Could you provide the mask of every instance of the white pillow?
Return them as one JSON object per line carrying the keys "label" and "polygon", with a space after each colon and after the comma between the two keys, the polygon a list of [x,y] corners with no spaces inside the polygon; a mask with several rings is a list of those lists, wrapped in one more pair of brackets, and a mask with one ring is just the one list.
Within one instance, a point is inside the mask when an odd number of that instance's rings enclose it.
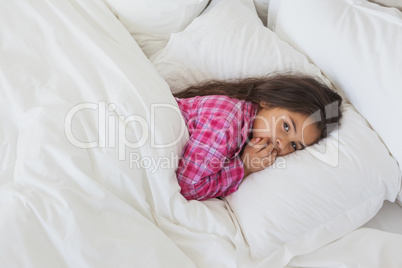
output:
{"label": "white pillow", "polygon": [[251,174],[242,184],[238,191],[226,198],[236,215],[250,249],[252,257],[256,260],[264,259],[274,267],[283,267],[292,257],[308,253],[347,234],[370,220],[382,206],[384,200],[394,200],[399,188],[399,171],[395,160],[389,156],[386,148],[376,134],[350,104],[344,104],[344,114],[339,131],[333,131],[326,140],[305,150],[280,158],[275,165],[258,173]]}
{"label": "white pillow", "polygon": [[268,9],[270,0],[254,0],[255,7],[258,15],[262,21],[265,27],[267,25],[267,21]]}
{"label": "white pillow", "polygon": [[171,33],[181,31],[197,16],[201,13],[208,3],[208,0],[134,0],[130,1],[124,0],[104,0],[105,2],[126,28],[141,47],[145,54],[149,57],[159,50],[164,47],[168,40]]}
{"label": "white pillow", "polygon": [[371,2],[377,3],[377,4],[388,7],[392,7],[397,8],[402,11],[402,1],[398,0],[368,0]]}
{"label": "white pillow", "polygon": [[[267,262],[267,267],[281,267],[294,256],[311,252],[353,230],[366,222],[376,214],[385,199],[393,200],[398,192],[399,182],[399,169],[394,159],[390,157],[386,149],[377,136],[367,125],[364,119],[356,113],[350,105],[345,105],[345,114],[338,137],[338,132],[332,133],[330,138],[307,150],[280,159],[275,167],[252,175],[240,186],[240,190],[227,199],[240,225],[246,241],[236,240],[239,253],[246,244],[246,254],[251,254],[254,260]],[[181,33],[173,34],[167,46],[151,59],[159,72],[175,91],[197,82],[207,79],[224,79],[248,76],[259,76],[275,71],[294,69],[316,75],[320,75],[319,69],[310,63],[304,56],[263,26],[250,2],[246,0],[223,0],[196,19]],[[286,163],[286,169],[280,169],[281,164]]]}
{"label": "white pillow", "polygon": [[[402,104],[402,14],[398,9],[382,7],[366,1],[310,0],[301,1],[295,0],[272,0],[269,13],[270,26],[283,38],[310,57],[314,62],[337,87],[343,90],[345,95],[361,114],[365,117],[399,163],[402,171]],[[402,204],[402,192],[398,199]]]}
{"label": "white pillow", "polygon": [[307,58],[283,41],[274,33],[262,24],[255,11],[252,1],[244,0],[233,0],[233,6],[229,6],[226,0],[221,0],[197,18],[182,32],[172,34],[167,46],[150,58],[160,74],[169,84],[172,92],[177,92],[193,84],[210,79],[228,79],[253,76],[263,76],[278,70],[292,70],[307,71],[315,75],[321,75],[320,69],[308,62]]}

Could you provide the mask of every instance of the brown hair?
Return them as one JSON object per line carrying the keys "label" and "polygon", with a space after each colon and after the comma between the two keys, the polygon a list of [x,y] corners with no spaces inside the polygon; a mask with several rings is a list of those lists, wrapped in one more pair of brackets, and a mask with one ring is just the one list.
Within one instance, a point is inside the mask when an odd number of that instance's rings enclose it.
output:
{"label": "brown hair", "polygon": [[339,123],[342,113],[341,109],[342,97],[322,82],[311,76],[303,74],[275,74],[270,76],[259,78],[251,78],[235,81],[209,81],[203,84],[195,85],[173,95],[179,98],[188,98],[197,96],[214,95],[225,95],[235,99],[251,101],[259,104],[261,100],[267,102],[269,107],[286,109],[290,111],[299,113],[309,116],[313,115],[316,126],[321,133],[320,139],[326,137],[329,132],[328,127],[332,124]]}

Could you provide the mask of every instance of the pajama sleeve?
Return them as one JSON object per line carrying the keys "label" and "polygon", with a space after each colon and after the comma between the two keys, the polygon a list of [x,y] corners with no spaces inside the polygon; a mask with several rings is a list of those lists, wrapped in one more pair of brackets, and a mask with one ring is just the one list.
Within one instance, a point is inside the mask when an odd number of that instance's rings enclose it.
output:
{"label": "pajama sleeve", "polygon": [[[236,120],[229,121],[225,118],[219,117],[211,117],[213,118],[201,119],[195,124],[195,129],[185,147],[177,169],[177,176],[181,190],[181,194],[187,199],[203,200],[214,197],[223,197],[237,190],[241,182],[244,175],[243,163],[239,155],[233,155],[233,148],[237,145],[236,134],[237,124]],[[232,157],[227,156],[232,155]]]}

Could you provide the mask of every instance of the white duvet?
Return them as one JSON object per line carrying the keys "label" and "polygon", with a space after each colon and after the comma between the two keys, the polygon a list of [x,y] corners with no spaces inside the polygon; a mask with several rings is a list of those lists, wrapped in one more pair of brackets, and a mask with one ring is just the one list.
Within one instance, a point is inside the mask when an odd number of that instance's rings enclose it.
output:
{"label": "white duvet", "polygon": [[[56,1],[29,0],[0,1],[0,245],[0,267],[237,267],[239,258],[242,264],[252,263],[251,259],[238,253],[237,242],[242,237],[236,219],[228,211],[224,202],[219,200],[187,202],[180,194],[174,171],[176,158],[187,138],[187,133],[168,87],[128,33],[102,1],[60,0]],[[353,239],[336,241],[334,245],[367,239],[367,231],[378,242],[361,244],[366,250],[379,252],[370,256],[380,263],[388,264],[378,250],[380,244],[402,248],[402,237],[394,235],[380,236],[375,230],[365,229],[353,235]],[[359,267],[344,261],[339,253],[331,256],[347,266],[335,266],[331,263],[319,261],[321,257],[331,255],[331,247],[308,255],[297,257],[291,267]],[[393,263],[402,263],[400,254],[390,251]],[[357,247],[351,247],[345,257],[350,256]],[[366,259],[364,255],[357,258]]]}
{"label": "white duvet", "polygon": [[[130,35],[101,1],[18,1],[0,2],[1,85],[0,110],[1,121],[0,258],[1,267],[154,267],[159,266],[184,267],[207,266],[212,263],[224,266],[234,266],[235,247],[231,240],[236,234],[235,227],[223,204],[217,200],[208,202],[187,202],[180,194],[174,171],[174,155],[178,154],[186,138],[181,123],[181,118],[171,106],[176,105],[167,85],[158,75]],[[158,164],[161,168],[149,165],[151,160]],[[174,144],[165,148],[156,148],[170,143]],[[155,115],[151,114],[152,104]],[[169,108],[157,106],[163,104]]]}

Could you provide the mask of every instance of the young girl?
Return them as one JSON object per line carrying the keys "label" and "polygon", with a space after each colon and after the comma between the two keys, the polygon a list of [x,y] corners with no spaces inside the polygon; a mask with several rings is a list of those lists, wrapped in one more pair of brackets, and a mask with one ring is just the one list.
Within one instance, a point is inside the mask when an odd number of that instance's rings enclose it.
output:
{"label": "young girl", "polygon": [[282,156],[304,148],[317,142],[328,135],[327,125],[339,122],[342,115],[340,108],[342,98],[324,84],[309,76],[298,74],[280,74],[264,78],[255,78],[234,82],[226,82],[214,81],[201,85],[191,87],[174,95],[188,127],[190,138],[185,146],[176,172],[182,195],[187,199],[203,200],[214,197],[224,197],[237,190],[242,180],[250,174],[261,170],[273,164],[278,156]]}

